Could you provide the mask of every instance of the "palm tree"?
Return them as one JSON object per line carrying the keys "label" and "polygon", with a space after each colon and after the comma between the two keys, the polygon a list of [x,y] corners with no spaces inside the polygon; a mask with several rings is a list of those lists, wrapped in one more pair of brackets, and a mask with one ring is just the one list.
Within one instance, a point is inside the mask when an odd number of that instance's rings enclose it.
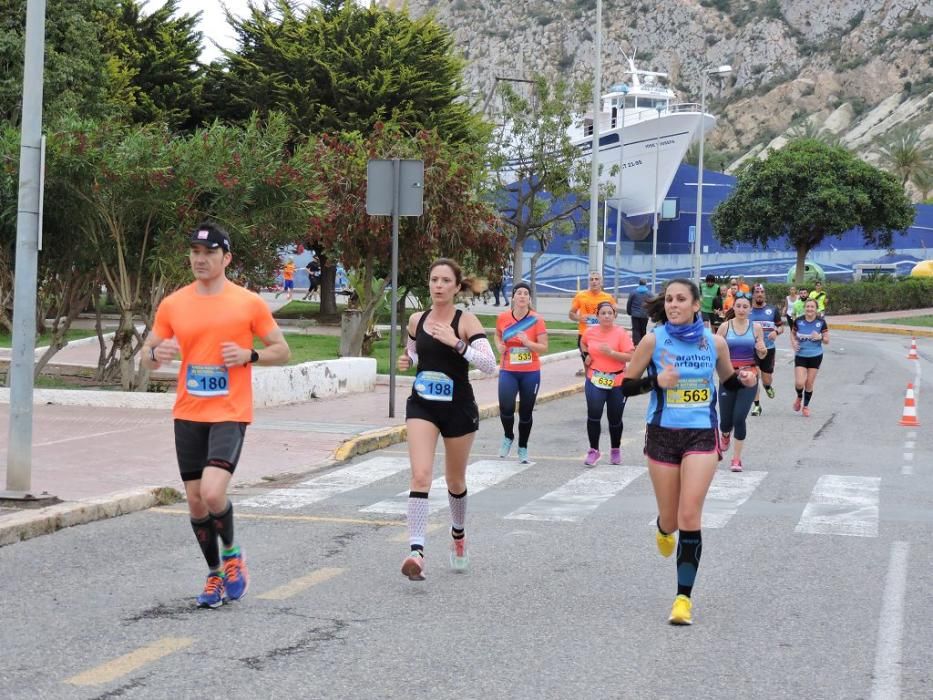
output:
{"label": "palm tree", "polygon": [[913,128],[897,128],[889,136],[879,144],[879,152],[882,165],[900,179],[902,186],[906,186],[907,182],[915,179],[918,174],[924,174],[929,175],[933,162],[933,144],[922,141],[918,130]]}
{"label": "palm tree", "polygon": [[787,136],[789,140],[815,139],[829,146],[842,146],[841,137],[837,134],[828,130],[808,119],[803,119],[790,127],[787,132]]}
{"label": "palm tree", "polygon": [[921,202],[925,202],[929,199],[930,193],[933,189],[933,170],[932,169],[921,170],[913,174],[911,178],[911,182],[916,188],[920,194]]}

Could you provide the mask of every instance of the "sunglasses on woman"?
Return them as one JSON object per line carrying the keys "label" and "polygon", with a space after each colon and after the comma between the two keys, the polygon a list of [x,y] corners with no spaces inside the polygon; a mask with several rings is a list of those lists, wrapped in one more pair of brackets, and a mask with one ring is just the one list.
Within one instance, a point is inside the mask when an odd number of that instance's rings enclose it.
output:
{"label": "sunglasses on woman", "polygon": [[734,295],[734,299],[738,300],[739,299],[743,299],[750,300],[752,299],[752,295],[748,293],[744,292],[739,292]]}

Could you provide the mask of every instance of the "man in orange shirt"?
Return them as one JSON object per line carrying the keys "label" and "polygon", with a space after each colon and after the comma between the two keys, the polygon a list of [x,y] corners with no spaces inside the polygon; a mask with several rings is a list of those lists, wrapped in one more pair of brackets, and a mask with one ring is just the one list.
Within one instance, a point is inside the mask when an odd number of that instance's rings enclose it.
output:
{"label": "man in orange shirt", "polygon": [[[185,489],[193,529],[210,571],[203,591],[197,598],[198,607],[217,608],[226,601],[240,599],[248,589],[248,573],[242,552],[234,541],[233,505],[227,497],[227,489],[240,456],[246,427],[253,419],[251,364],[281,365],[288,361],[290,350],[266,303],[256,294],[228,281],[225,272],[232,259],[228,234],[213,223],[204,223],[191,233],[189,260],[196,281],[165,297],[156,311],[154,326],[143,346],[142,365],[151,371],[181,356],[173,416],[177,459]],[[253,348],[254,337],[259,337],[265,346],[260,352]],[[218,537],[224,545],[221,553]]]}
{"label": "man in orange shirt", "polygon": [[[597,308],[601,302],[609,301],[616,310],[616,301],[613,296],[602,290],[602,274],[596,270],[589,273],[589,289],[578,292],[573,299],[569,315],[569,319],[578,323],[578,334],[577,345],[579,350],[582,336],[588,327],[598,325]],[[586,371],[585,367],[577,372],[577,376],[583,376]],[[581,358],[585,357],[581,350]]]}
{"label": "man in orange shirt", "polygon": [[[293,258],[289,257],[286,262],[283,268],[283,291],[286,295],[286,300],[291,301],[294,288],[294,278],[296,267]],[[274,297],[277,298],[281,292],[277,292]]]}

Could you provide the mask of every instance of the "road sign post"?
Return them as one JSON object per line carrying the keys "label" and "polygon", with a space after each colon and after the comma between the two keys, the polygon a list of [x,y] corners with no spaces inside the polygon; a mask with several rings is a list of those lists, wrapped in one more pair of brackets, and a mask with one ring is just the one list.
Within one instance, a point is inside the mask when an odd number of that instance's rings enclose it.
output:
{"label": "road sign post", "polygon": [[405,160],[397,159],[369,160],[367,166],[367,183],[366,210],[369,215],[392,215],[392,225],[390,339],[389,370],[389,417],[395,417],[395,387],[397,352],[398,257],[400,216],[421,216],[423,212],[424,164],[422,160]]}

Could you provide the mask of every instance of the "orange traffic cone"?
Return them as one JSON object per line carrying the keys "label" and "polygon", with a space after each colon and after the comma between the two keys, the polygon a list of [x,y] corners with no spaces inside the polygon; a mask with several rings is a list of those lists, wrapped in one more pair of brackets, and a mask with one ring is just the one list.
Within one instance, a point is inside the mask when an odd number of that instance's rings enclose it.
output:
{"label": "orange traffic cone", "polygon": [[902,418],[899,423],[904,426],[919,426],[916,409],[913,386],[910,382],[907,387]]}
{"label": "orange traffic cone", "polygon": [[913,360],[918,360],[919,359],[918,355],[918,351],[917,347],[916,338],[912,338],[911,345],[907,358]]}

